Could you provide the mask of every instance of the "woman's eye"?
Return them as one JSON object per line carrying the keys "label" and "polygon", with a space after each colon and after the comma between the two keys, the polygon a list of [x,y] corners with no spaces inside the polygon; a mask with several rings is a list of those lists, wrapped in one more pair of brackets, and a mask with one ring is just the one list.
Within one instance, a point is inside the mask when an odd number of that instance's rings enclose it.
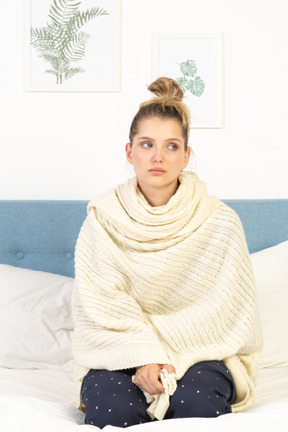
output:
{"label": "woman's eye", "polygon": [[142,142],[142,147],[147,148],[151,148],[152,146],[152,144],[148,142],[144,142],[143,144]]}
{"label": "woman's eye", "polygon": [[177,150],[178,149],[178,145],[176,144],[171,144],[167,147],[172,150]]}

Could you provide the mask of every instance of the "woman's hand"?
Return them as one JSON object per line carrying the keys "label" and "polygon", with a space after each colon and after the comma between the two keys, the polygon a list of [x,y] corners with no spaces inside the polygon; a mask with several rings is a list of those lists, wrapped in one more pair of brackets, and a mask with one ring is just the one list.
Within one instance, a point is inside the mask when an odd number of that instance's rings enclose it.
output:
{"label": "woman's hand", "polygon": [[169,374],[174,373],[176,372],[175,367],[169,364],[161,364],[159,365],[161,370],[164,369],[166,369]]}
{"label": "woman's hand", "polygon": [[171,365],[165,364],[149,364],[142,366],[138,367],[136,370],[134,381],[136,385],[146,392],[151,395],[160,393],[164,392],[164,388],[159,380],[159,376],[161,369],[165,368],[169,374],[175,372],[175,368]]}

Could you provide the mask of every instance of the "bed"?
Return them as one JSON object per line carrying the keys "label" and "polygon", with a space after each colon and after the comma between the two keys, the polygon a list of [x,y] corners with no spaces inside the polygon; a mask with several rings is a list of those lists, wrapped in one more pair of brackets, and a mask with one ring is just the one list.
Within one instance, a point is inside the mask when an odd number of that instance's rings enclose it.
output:
{"label": "bed", "polygon": [[[78,233],[86,214],[87,201],[0,201],[0,407],[0,432],[57,431],[98,431],[96,427],[83,424],[84,414],[70,404],[74,396],[73,373],[73,362],[71,354],[71,338],[73,334],[73,324],[70,305],[74,271],[74,248]],[[130,427],[131,431],[147,432],[154,431],[206,431],[239,432],[248,431],[275,432],[288,430],[288,320],[287,316],[288,296],[288,200],[225,200],[238,213],[243,223],[256,280],[265,343],[259,366],[256,402],[253,406],[238,414],[230,414],[213,419],[200,418],[168,420]],[[107,425],[103,430],[112,432],[121,429]]]}

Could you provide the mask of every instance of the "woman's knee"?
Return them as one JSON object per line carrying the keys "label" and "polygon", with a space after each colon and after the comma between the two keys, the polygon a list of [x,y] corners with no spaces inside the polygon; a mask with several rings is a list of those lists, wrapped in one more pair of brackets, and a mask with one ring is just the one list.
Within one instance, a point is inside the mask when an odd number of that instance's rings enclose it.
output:
{"label": "woman's knee", "polygon": [[148,406],[142,392],[131,380],[131,374],[120,371],[92,370],[84,378],[81,391],[82,399],[85,405],[85,423],[94,425],[102,428],[109,424],[110,425],[121,427],[126,427],[150,421],[146,411]]}
{"label": "woman's knee", "polygon": [[171,398],[171,402],[170,407],[167,413],[167,418],[200,417],[216,417],[231,412],[231,404],[235,398],[235,387],[231,375],[229,371],[222,362],[213,362],[201,362],[190,368],[181,380],[179,380],[177,390]]}

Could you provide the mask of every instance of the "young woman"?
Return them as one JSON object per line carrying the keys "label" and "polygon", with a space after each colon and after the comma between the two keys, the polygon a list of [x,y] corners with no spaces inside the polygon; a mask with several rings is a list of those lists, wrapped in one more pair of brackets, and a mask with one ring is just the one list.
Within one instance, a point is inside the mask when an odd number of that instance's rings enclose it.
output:
{"label": "young woman", "polygon": [[183,171],[189,162],[189,110],[182,101],[183,93],[176,82],[167,78],[159,78],[148,89],[157,96],[142,104],[132,123],[126,153],[128,162],[134,167],[136,177],[90,202],[87,218],[82,227],[76,246],[76,271],[73,307],[75,326],[73,349],[78,387],[79,407],[86,412],[85,423],[93,424],[101,428],[108,424],[123,427],[155,420],[185,417],[214,417],[227,413],[240,411],[252,403],[255,391],[254,380],[256,366],[262,343],[253,277],[243,230],[238,217],[233,211],[216,198],[208,195],[204,184],[193,172]]}

